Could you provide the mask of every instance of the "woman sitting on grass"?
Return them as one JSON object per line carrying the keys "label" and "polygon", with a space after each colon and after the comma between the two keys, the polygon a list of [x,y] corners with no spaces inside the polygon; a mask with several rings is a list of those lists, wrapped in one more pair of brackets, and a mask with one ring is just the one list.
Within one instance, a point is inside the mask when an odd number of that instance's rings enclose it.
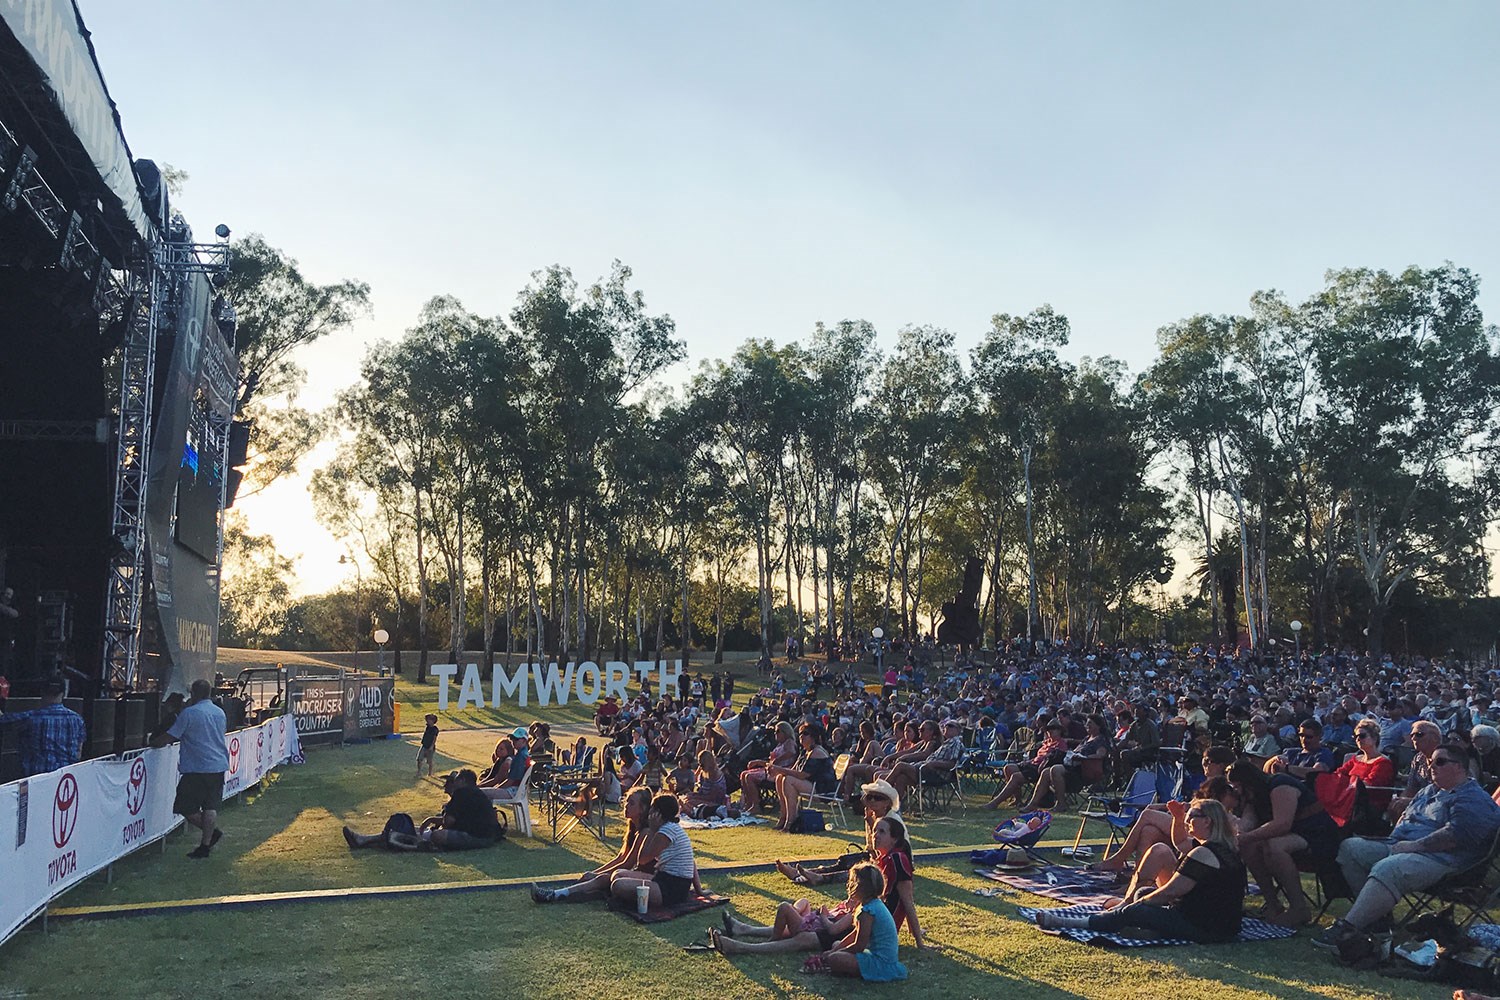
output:
{"label": "woman sitting on grass", "polygon": [[[1236,853],[1228,812],[1214,800],[1197,800],[1184,813],[1194,847],[1173,866],[1165,862],[1177,858],[1168,846],[1160,844],[1148,851],[1129,895],[1113,908],[1094,914],[1069,913],[1058,910],[1039,910],[1035,922],[1044,929],[1079,928],[1102,932],[1139,931],[1203,943],[1228,942],[1239,937],[1247,882],[1245,867]],[[1157,870],[1151,878],[1142,877],[1149,865]]]}
{"label": "woman sitting on grass", "polygon": [[712,810],[727,803],[728,795],[725,777],[717,760],[711,752],[705,749],[698,754],[694,785],[692,791],[682,798],[682,806],[690,815],[694,815],[701,809]]}
{"label": "woman sitting on grass", "polygon": [[684,901],[691,890],[702,891],[691,842],[679,821],[679,801],[674,795],[663,793],[652,799],[647,815],[649,835],[640,853],[637,867],[633,869],[617,869],[610,877],[610,890],[613,897],[622,903],[635,906],[637,888],[645,885],[649,890],[649,905],[653,907],[674,906]]}
{"label": "woman sitting on grass", "polygon": [[584,874],[573,884],[557,889],[547,890],[534,883],[530,887],[531,898],[537,903],[594,898],[609,891],[612,873],[622,870],[646,870],[650,867],[641,861],[641,855],[648,838],[647,816],[652,800],[651,793],[645,788],[636,788],[626,797],[623,807],[626,830],[619,853],[605,865]]}
{"label": "woman sitting on grass", "polygon": [[[1090,871],[1123,872],[1131,861],[1139,862],[1154,845],[1169,844],[1180,855],[1191,848],[1191,840],[1182,817],[1186,812],[1179,800],[1164,803],[1154,803],[1141,810],[1123,842],[1109,857],[1088,866]],[[1193,793],[1192,802],[1208,799],[1220,802],[1231,814],[1231,823],[1238,827],[1233,813],[1240,807],[1237,794],[1224,775],[1219,774],[1204,781]]]}
{"label": "woman sitting on grass", "polygon": [[899,981],[907,978],[907,969],[898,959],[897,932],[895,922],[881,897],[885,883],[879,869],[869,864],[860,864],[850,871],[848,885],[848,902],[855,907],[852,928],[840,942],[831,949],[809,959],[804,967],[810,971],[828,970],[840,975],[876,982]]}

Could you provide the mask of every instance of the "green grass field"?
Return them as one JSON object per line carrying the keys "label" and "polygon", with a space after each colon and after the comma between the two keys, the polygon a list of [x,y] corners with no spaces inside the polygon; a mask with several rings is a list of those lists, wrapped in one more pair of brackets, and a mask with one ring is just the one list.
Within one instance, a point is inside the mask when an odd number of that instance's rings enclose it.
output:
{"label": "green grass field", "polygon": [[[682,952],[719,915],[716,911],[646,928],[587,903],[538,907],[515,887],[391,899],[329,899],[229,910],[103,920],[53,920],[46,934],[37,922],[0,950],[0,997],[217,997],[241,994],[335,997],[767,997],[776,996],[1073,997],[1441,997],[1452,990],[1345,971],[1307,942],[1308,935],[1272,943],[1112,952],[1049,938],[1017,919],[1015,909],[1039,900],[1016,892],[988,899],[971,891],[985,885],[961,858],[919,864],[916,890],[923,924],[942,951],[920,954],[902,947],[912,978],[904,984],[873,986],[802,975],[796,956],[725,959]],[[257,793],[228,804],[221,820],[227,836],[208,862],[188,861],[189,839],[183,831],[116,864],[111,883],[97,875],[58,902],[61,909],[283,891],[562,877],[581,871],[614,851],[579,832],[553,846],[540,824],[537,839],[513,838],[490,850],[450,855],[347,851],[338,830],[345,824],[374,832],[393,811],[427,815],[443,801],[437,782],[413,778],[414,739],[405,738],[309,751],[307,765],[285,767]],[[749,827],[693,834],[700,862],[707,867],[836,854],[856,831],[796,837]],[[773,872],[706,874],[708,886],[731,896],[735,913],[766,922],[792,886]],[[986,844],[997,814],[974,808],[912,823],[917,850]],[[472,719],[448,718],[439,745],[441,768],[486,761],[495,733]],[[402,683],[403,723],[419,717],[432,692]],[[499,710],[506,727],[537,714],[562,725],[582,712]],[[1070,842],[1077,820],[1062,815],[1055,829]]]}

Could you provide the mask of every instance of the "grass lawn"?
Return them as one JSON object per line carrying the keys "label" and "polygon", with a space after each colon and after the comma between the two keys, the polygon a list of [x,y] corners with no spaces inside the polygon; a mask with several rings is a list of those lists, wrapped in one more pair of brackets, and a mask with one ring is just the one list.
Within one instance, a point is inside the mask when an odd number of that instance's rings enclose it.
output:
{"label": "grass lawn", "polygon": [[[684,954],[680,946],[698,938],[719,911],[645,928],[592,904],[534,906],[521,890],[503,889],[392,899],[338,899],[176,915],[53,923],[49,934],[35,925],[0,949],[0,997],[219,997],[254,991],[258,995],[410,998],[418,996],[637,997],[907,996],[913,988],[925,997],[1321,997],[1446,997],[1452,990],[1348,972],[1300,938],[1259,944],[1112,952],[1053,939],[1020,922],[1014,910],[1038,899],[1014,893],[991,899],[972,894],[982,883],[963,859],[919,861],[916,890],[923,924],[944,950],[920,955],[902,947],[912,978],[905,984],[874,986],[801,975],[797,957],[725,958]],[[391,812],[431,813],[443,799],[436,781],[413,779],[414,739],[310,750],[306,766],[286,766],[258,793],[227,806],[222,819],[227,835],[209,862],[188,861],[186,834],[170,837],[165,852],[149,847],[116,865],[112,884],[96,876],[60,901],[63,908],[275,891],[567,876],[613,854],[613,849],[577,832],[559,845],[516,837],[492,849],[446,856],[347,851],[338,831],[343,824],[374,832]],[[704,867],[836,854],[852,832],[794,837],[750,827],[693,834]],[[792,886],[772,872],[706,874],[708,885],[732,897],[735,912],[766,922]],[[917,850],[986,844],[996,814],[974,809],[912,824]],[[440,768],[486,761],[495,732],[453,725],[450,716],[439,744]],[[401,698],[417,720],[432,691],[402,684]],[[541,713],[504,707],[498,721],[507,727]],[[1063,816],[1057,829],[1070,840],[1076,820]],[[541,717],[565,723],[567,710],[552,709]]]}

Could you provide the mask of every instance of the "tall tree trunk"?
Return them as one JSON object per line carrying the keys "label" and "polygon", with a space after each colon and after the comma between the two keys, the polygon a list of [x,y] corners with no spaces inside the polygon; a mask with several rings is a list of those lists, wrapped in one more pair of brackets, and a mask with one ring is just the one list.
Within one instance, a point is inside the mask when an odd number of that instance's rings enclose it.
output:
{"label": "tall tree trunk", "polygon": [[686,670],[691,660],[692,620],[690,614],[690,587],[688,533],[684,528],[679,535],[679,552],[681,587],[681,608],[682,614],[680,634],[682,669]]}
{"label": "tall tree trunk", "polygon": [[1025,515],[1027,562],[1028,566],[1028,602],[1027,639],[1029,643],[1034,639],[1033,633],[1038,614],[1037,580],[1033,520],[1033,485],[1031,473],[1032,453],[1032,444],[1026,443],[1022,449],[1025,496]]}
{"label": "tall tree trunk", "polygon": [[417,683],[422,684],[427,682],[428,654],[427,618],[428,614],[428,590],[429,586],[424,544],[425,526],[420,489],[415,489],[416,554],[419,584],[417,629],[418,651],[418,662]]}
{"label": "tall tree trunk", "polygon": [[494,667],[494,620],[491,577],[493,572],[492,557],[492,545],[486,529],[481,544],[482,610],[483,646],[483,657],[487,673]]}

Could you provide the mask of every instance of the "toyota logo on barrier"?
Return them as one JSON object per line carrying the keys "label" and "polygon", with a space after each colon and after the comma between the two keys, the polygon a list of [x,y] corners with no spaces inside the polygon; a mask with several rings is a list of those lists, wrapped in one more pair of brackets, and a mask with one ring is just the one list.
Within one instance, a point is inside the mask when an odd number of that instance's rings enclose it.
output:
{"label": "toyota logo on barrier", "polygon": [[55,846],[60,849],[67,845],[76,826],[79,810],[79,787],[72,773],[67,773],[59,780],[54,797],[54,807],[52,819],[52,830]]}
{"label": "toyota logo on barrier", "polygon": [[143,759],[137,758],[132,764],[126,788],[126,802],[129,813],[133,816],[138,815],[145,804],[148,779],[148,771]]}
{"label": "toyota logo on barrier", "polygon": [[231,775],[237,773],[240,748],[240,742],[238,736],[230,739],[229,746],[230,766],[229,770]]}

